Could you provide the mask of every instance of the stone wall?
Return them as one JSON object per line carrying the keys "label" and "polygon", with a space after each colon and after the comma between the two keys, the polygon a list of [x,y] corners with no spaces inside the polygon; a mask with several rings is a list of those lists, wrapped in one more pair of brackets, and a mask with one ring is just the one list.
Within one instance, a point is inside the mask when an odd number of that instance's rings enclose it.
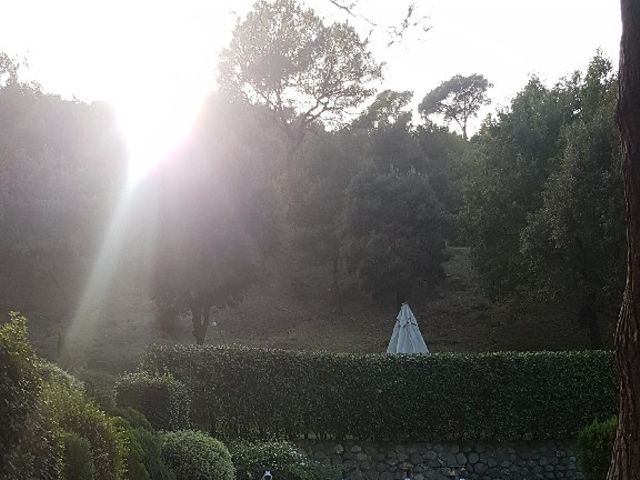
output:
{"label": "stone wall", "polygon": [[444,443],[410,443],[399,445],[362,442],[337,442],[308,440],[299,444],[312,458],[335,469],[338,476],[342,473],[347,480],[403,480],[408,469],[413,480],[447,480],[461,478],[472,480],[529,480],[584,479],[569,444],[560,442],[524,442],[501,445],[485,443],[466,444]]}

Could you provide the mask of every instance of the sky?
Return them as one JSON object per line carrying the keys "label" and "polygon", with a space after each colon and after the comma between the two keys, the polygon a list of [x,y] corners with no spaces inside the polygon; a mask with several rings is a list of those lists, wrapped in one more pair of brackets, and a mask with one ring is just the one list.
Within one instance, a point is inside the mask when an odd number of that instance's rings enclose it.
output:
{"label": "sky", "polygon": [[[85,101],[105,100],[113,105],[129,142],[130,154],[143,165],[154,161],[187,133],[204,97],[215,88],[216,66],[219,53],[229,42],[237,16],[243,17],[254,1],[248,0],[1,0],[3,25],[0,31],[0,51],[28,60],[27,78],[39,81],[45,91]],[[385,80],[377,87],[414,91],[416,102],[441,82],[456,74],[481,73],[494,84],[489,93],[493,103],[489,110],[506,105],[532,74],[536,74],[549,84],[577,69],[583,69],[599,47],[616,65],[621,28],[619,3],[614,0],[417,0],[417,16],[428,16],[429,32],[418,29],[411,30],[402,41],[390,47],[383,25],[399,24],[410,0],[358,0],[354,11],[380,26],[371,35],[371,47],[376,58],[385,63]],[[349,17],[326,0],[306,0],[306,4],[329,20],[347,20],[364,35],[372,28],[360,17]]]}

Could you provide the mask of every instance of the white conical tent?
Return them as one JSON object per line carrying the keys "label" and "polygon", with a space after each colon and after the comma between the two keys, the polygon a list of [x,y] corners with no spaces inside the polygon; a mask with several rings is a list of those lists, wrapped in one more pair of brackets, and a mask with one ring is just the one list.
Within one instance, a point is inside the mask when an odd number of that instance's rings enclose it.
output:
{"label": "white conical tent", "polygon": [[408,354],[417,353],[430,353],[420,331],[416,318],[407,303],[403,303],[399,312],[387,350],[387,353],[394,354],[404,353]]}

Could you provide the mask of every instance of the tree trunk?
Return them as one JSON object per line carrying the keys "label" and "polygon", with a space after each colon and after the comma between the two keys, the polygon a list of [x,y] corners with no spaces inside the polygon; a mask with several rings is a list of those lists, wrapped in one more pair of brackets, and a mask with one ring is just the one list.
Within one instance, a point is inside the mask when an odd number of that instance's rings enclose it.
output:
{"label": "tree trunk", "polygon": [[587,298],[584,305],[580,311],[579,315],[581,324],[587,327],[589,332],[590,345],[592,349],[598,349],[602,348],[602,339],[600,325],[599,323],[595,305],[595,295]]}
{"label": "tree trunk", "polygon": [[190,308],[192,315],[193,334],[197,344],[202,345],[204,344],[209,324],[209,307],[194,301]]}
{"label": "tree trunk", "polygon": [[640,2],[636,0],[621,0],[622,32],[620,58],[618,112],[618,122],[621,135],[622,155],[622,169],[624,185],[627,227],[628,259],[627,280],[616,333],[616,349],[619,383],[619,423],[613,450],[612,463],[607,480],[640,480],[640,256]]}
{"label": "tree trunk", "polygon": [[339,278],[339,256],[337,252],[333,255],[332,262],[332,282],[333,296],[336,313],[341,314],[342,312],[342,296],[340,291]]}

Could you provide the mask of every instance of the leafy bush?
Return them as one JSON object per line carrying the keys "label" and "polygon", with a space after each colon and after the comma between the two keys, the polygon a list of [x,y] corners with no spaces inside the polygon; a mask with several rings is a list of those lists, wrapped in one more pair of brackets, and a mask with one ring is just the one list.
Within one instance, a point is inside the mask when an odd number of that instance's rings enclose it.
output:
{"label": "leafy bush", "polygon": [[92,453],[96,480],[120,480],[124,473],[124,459],[127,451],[124,437],[113,419],[109,417],[92,402],[85,397],[82,391],[72,388],[63,383],[52,381],[46,383],[43,390],[43,396],[51,415],[64,432],[73,433],[89,441]]}
{"label": "leafy bush", "polygon": [[29,344],[25,318],[12,311],[10,321],[0,327],[0,478],[7,480],[15,480],[27,478],[57,479],[62,469],[62,442],[55,422],[48,413],[46,404],[41,397],[40,363]]}
{"label": "leafy bush", "polygon": [[93,480],[95,475],[95,469],[92,456],[91,447],[89,441],[75,434],[71,433],[64,436],[64,480]]}
{"label": "leafy bush", "polygon": [[150,423],[144,415],[140,412],[130,407],[113,407],[108,413],[112,416],[119,417],[127,421],[130,426],[134,428],[141,428],[147,430],[154,430]]}
{"label": "leafy bush", "polygon": [[143,451],[143,459],[145,467],[149,475],[152,480],[176,480],[176,476],[166,465],[162,457],[162,438],[157,432],[136,427],[135,431],[137,439],[141,446]]}
{"label": "leafy bush", "polygon": [[156,374],[171,374],[186,384],[192,393],[192,419],[197,426],[220,437],[253,439],[298,438],[309,433],[321,438],[342,438],[349,436],[357,439],[437,441],[465,439],[482,440],[574,438],[583,425],[595,418],[605,418],[616,413],[615,361],[612,353],[603,351],[463,354],[436,354],[429,356],[405,356],[336,354],[187,345],[153,347],[143,358],[142,368]]}
{"label": "leafy bush", "polygon": [[159,375],[151,375],[145,372],[125,374],[116,382],[115,389],[116,404],[121,407],[131,407],[141,412],[149,421],[154,428],[161,430],[177,430],[189,427],[189,397],[183,384],[167,374]]}
{"label": "leafy bush", "polygon": [[126,448],[126,452],[124,458],[124,464],[127,480],[149,480],[149,474],[144,463],[144,454],[143,449],[139,441],[136,429],[132,427],[128,421],[121,417],[116,417],[115,422],[123,437]]}
{"label": "leafy bush", "polygon": [[3,427],[0,431],[0,467],[7,464],[5,457],[17,446],[20,436],[23,432],[29,415],[35,408],[40,389],[40,381],[37,369],[37,360],[28,342],[25,318],[15,313],[10,313],[10,322],[0,327],[0,399],[0,423]]}
{"label": "leafy bush", "polygon": [[201,432],[186,430],[165,433],[163,437],[162,453],[165,463],[175,474],[177,480],[234,480],[234,469],[229,452],[223,443]]}
{"label": "leafy bush", "polygon": [[129,439],[129,444],[134,445],[135,449],[129,448],[129,453],[126,461],[129,480],[132,480],[132,463],[138,463],[141,461],[144,466],[145,474],[140,471],[139,466],[136,466],[141,475],[149,475],[133,478],[149,478],[153,480],[175,480],[175,475],[167,468],[162,459],[162,440],[160,434],[154,430],[146,418],[139,412],[129,407],[124,408],[116,407],[110,411],[110,414],[119,417],[124,427],[127,431],[127,435]]}
{"label": "leafy bush", "polygon": [[115,406],[113,391],[117,377],[108,373],[90,369],[81,368],[72,370],[74,377],[79,379],[83,384],[86,395],[97,403],[99,407],[108,411]]}
{"label": "leafy bush", "polygon": [[605,421],[595,421],[580,431],[578,436],[576,453],[584,474],[587,480],[605,480],[609,468],[611,463],[613,445],[615,437],[617,425],[617,417],[613,417]]}
{"label": "leafy bush", "polygon": [[230,444],[229,448],[236,473],[236,480],[253,480],[260,477],[264,470],[270,470],[275,478],[280,480],[309,480],[315,478],[315,470],[314,465],[308,458],[306,454],[290,443],[273,441],[267,442],[258,441],[254,442],[243,441]]}

